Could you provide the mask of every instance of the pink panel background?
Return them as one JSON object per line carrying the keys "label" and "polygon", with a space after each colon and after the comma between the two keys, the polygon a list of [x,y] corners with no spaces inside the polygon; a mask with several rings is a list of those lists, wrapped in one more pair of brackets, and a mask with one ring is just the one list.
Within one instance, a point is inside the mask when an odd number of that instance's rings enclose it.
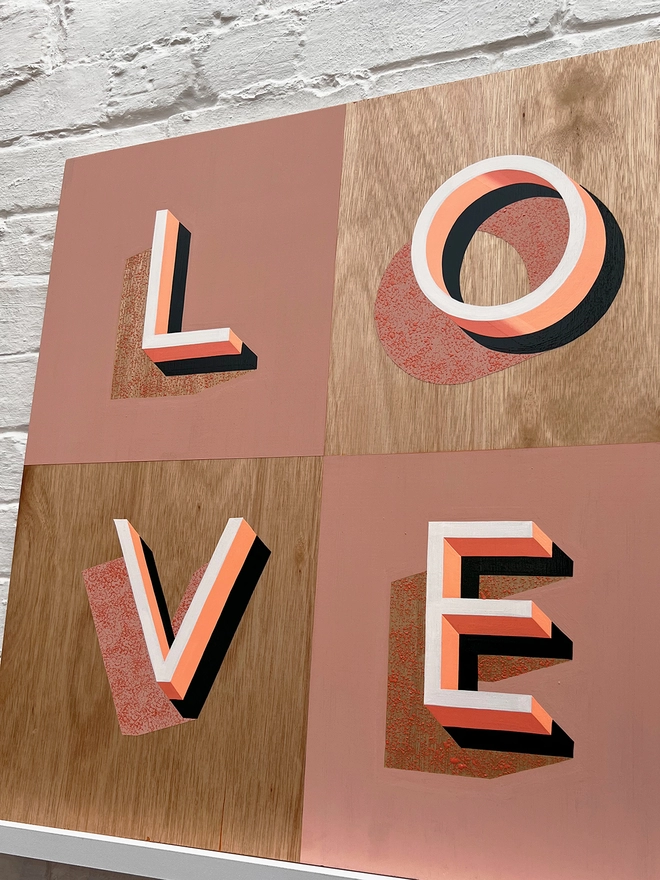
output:
{"label": "pink panel background", "polygon": [[[624,446],[333,458],[326,459],[313,649],[302,846],[302,861],[410,877],[493,880],[642,880],[660,876],[660,640],[659,635],[660,445]],[[575,759],[493,780],[464,778],[384,768],[390,582],[425,569],[428,520],[533,519],[575,561],[575,577],[519,596],[533,599],[574,642],[574,661],[487,686],[491,689],[533,693],[575,742]]]}
{"label": "pink panel background", "polygon": [[[191,459],[322,454],[323,447],[332,300],[345,109],[341,107],[78,158],[66,163],[27,451],[27,464],[164,459]],[[150,247],[156,210],[168,207],[193,233],[183,329],[230,326],[260,358],[257,371],[188,397],[110,400],[118,314],[125,259]]]}

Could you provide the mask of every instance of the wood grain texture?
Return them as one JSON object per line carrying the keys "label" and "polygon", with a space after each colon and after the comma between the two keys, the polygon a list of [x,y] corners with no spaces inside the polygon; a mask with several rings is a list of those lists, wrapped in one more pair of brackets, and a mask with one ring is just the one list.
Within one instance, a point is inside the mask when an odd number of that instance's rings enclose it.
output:
{"label": "wood grain texture", "polygon": [[151,248],[131,257],[126,261],[121,295],[111,393],[111,399],[142,398],[196,394],[216,385],[244,375],[246,371],[203,373],[180,376],[166,376],[147,355],[143,349],[142,344],[151,257]]}
{"label": "wood grain texture", "polygon": [[[403,770],[490,779],[564,761],[565,758],[488,750],[461,748],[424,704],[424,651],[425,643],[426,571],[393,581],[391,585],[385,748],[384,766]],[[479,659],[479,681],[497,681],[562,662],[548,659],[481,655]],[[542,585],[520,577],[517,586],[523,590]],[[481,589],[479,598],[485,598]]]}
{"label": "wood grain texture", "polygon": [[[523,261],[514,248],[504,240],[487,233],[478,231],[468,246],[461,271],[461,293],[466,303],[482,306],[497,305],[520,298],[529,292],[528,278]],[[490,283],[482,284],[482,266],[488,266]]]}
{"label": "wood grain texture", "polygon": [[[299,858],[311,629],[316,567],[321,460],[317,458],[272,459],[35,466],[25,469],[0,678],[0,817],[10,820],[292,860]],[[198,721],[139,737],[121,736],[81,575],[82,570],[121,555],[112,517],[127,517],[154,551],[170,610],[176,607],[193,570],[208,561],[227,520],[230,516],[245,516],[272,553]]]}
{"label": "wood grain texture", "polygon": [[[657,289],[660,282],[658,124],[660,89],[660,44],[652,43],[362,102],[348,107],[340,213],[326,444],[326,454],[382,453],[644,442],[660,440],[660,388],[658,384],[660,312]],[[378,341],[372,309],[379,282],[392,256],[411,238],[416,219],[428,198],[442,182],[472,162],[501,154],[527,154],[549,160],[605,202],[617,219],[626,239],[627,265],[623,284],[610,310],[586,335],[566,346],[463,386],[437,386],[414,379],[392,363]],[[468,289],[484,288],[498,266],[470,261]]]}

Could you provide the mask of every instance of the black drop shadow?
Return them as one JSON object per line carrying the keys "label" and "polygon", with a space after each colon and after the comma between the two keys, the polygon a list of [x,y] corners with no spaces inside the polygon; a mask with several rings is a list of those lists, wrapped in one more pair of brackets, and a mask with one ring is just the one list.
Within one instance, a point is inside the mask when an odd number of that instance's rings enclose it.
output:
{"label": "black drop shadow", "polygon": [[[257,356],[243,343],[240,354],[182,359],[160,362],[155,364],[165,376],[176,376],[257,370]],[[168,320],[168,334],[182,331],[191,238],[191,233],[183,224],[179,223]]]}
{"label": "black drop shadow", "polygon": [[[482,655],[543,658],[569,660],[573,658],[573,642],[553,622],[550,637],[501,636],[464,634],[459,635],[458,686],[460,690],[478,691],[478,658]],[[484,575],[546,577],[573,577],[573,560],[553,542],[551,557],[508,556],[504,557],[487,556],[461,557],[461,598],[479,598],[479,578]],[[444,727],[460,747],[573,758],[574,742],[553,720],[551,734],[537,734],[472,728]]]}
{"label": "black drop shadow", "polygon": [[176,376],[211,373],[257,370],[257,355],[253,352],[243,343],[240,354],[183,359],[165,362],[159,362],[155,364],[165,376]]}
{"label": "black drop shadow", "polygon": [[140,540],[156,600],[159,613],[168,644],[171,648],[174,640],[174,634],[168,609],[159,576],[153,553],[149,547],[141,537]]}
{"label": "black drop shadow", "polygon": [[553,720],[551,734],[539,734],[492,730],[484,730],[469,728],[447,727],[445,729],[461,748],[520,753],[569,758],[574,758],[574,742]]}
{"label": "black drop shadow", "polygon": [[[610,307],[620,288],[625,270],[625,244],[622,232],[612,213],[595,195],[585,190],[593,200],[601,215],[605,227],[606,245],[603,263],[597,278],[586,295],[573,311],[556,323],[542,330],[513,337],[491,337],[463,329],[466,334],[489,350],[515,354],[535,354],[555,349],[575,340],[585,333],[599,321]],[[554,189],[535,184],[512,184],[493,191],[479,198],[460,215],[449,234],[443,250],[442,263],[443,275],[448,293],[458,301],[463,302],[460,284],[460,273],[467,247],[481,224],[503,207],[528,198],[543,197],[561,198]]]}
{"label": "black drop shadow", "polygon": [[208,696],[255,588],[264,569],[271,552],[260,539],[256,537],[229,595],[199,664],[184,698],[180,700],[171,700],[172,704],[184,718],[198,718]]}
{"label": "black drop shadow", "polygon": [[168,322],[168,333],[178,332],[182,330],[183,315],[189,258],[191,234],[187,228],[180,223],[178,231],[175,258]]}
{"label": "black drop shadow", "polygon": [[478,691],[478,656],[497,656],[570,660],[573,658],[573,643],[553,622],[550,638],[461,634],[459,638],[459,656],[458,689]]}
{"label": "black drop shadow", "polygon": [[482,575],[545,577],[570,578],[573,574],[573,560],[553,542],[551,557],[499,556],[462,556],[461,561],[461,598],[480,598],[479,589],[479,580]]}

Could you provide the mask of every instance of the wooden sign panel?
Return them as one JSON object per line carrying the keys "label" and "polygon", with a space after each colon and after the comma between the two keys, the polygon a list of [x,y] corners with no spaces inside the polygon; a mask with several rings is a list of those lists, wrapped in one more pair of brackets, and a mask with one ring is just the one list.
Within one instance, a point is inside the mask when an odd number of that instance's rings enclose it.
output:
{"label": "wooden sign panel", "polygon": [[660,868],[657,669],[660,659],[654,554],[660,532],[660,471],[658,126],[660,46],[649,44],[335,108],[76,159],[65,172],[26,460],[0,679],[0,819],[407,877],[650,879]]}

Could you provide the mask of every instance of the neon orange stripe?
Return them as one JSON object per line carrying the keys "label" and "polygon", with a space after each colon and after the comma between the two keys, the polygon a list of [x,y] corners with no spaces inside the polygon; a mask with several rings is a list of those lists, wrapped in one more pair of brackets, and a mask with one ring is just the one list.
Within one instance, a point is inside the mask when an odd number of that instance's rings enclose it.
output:
{"label": "neon orange stripe", "polygon": [[522,712],[511,712],[487,709],[432,706],[426,706],[429,710],[443,726],[450,726],[510,731],[541,734],[550,734],[552,729],[552,718],[534,698],[532,698],[532,711],[528,713]]}
{"label": "neon orange stripe", "polygon": [[442,624],[441,665],[441,688],[454,690],[458,689],[459,659],[459,650],[460,646],[459,633],[443,615]]}
{"label": "neon orange stripe", "polygon": [[167,696],[174,700],[183,698],[198,667],[205,649],[218,621],[219,617],[256,537],[256,532],[243,520],[212,588],[191,636],[168,686],[160,684]]}
{"label": "neon orange stripe", "polygon": [[552,557],[552,541],[539,530],[538,535],[528,538],[445,538],[445,542],[462,556],[493,556],[500,557],[513,556]]}
{"label": "neon orange stripe", "polygon": [[484,195],[502,187],[516,183],[533,183],[548,186],[548,182],[531,173],[511,170],[484,173],[463,184],[446,199],[432,220],[427,236],[426,245],[426,255],[429,270],[436,284],[444,290],[445,284],[442,269],[442,257],[447,238],[458,217],[472,204]]}
{"label": "neon orange stripe", "polygon": [[445,539],[443,542],[443,574],[442,595],[446,598],[461,598],[461,554]]}
{"label": "neon orange stripe", "polygon": [[156,363],[189,358],[209,357],[240,354],[242,349],[242,342],[232,330],[229,341],[206,343],[194,343],[180,346],[160,347],[149,347],[144,349],[149,358]]}
{"label": "neon orange stripe", "polygon": [[469,634],[502,636],[551,637],[552,621],[534,605],[532,618],[521,618],[504,615],[500,616],[459,614],[444,614],[442,619],[452,626],[458,634]]}
{"label": "neon orange stripe", "polygon": [[179,221],[168,210],[167,214],[158,297],[158,302],[155,331],[157,334],[161,333],[166,334],[168,330],[170,308],[179,225]]}
{"label": "neon orange stripe", "polygon": [[480,322],[451,317],[460,327],[495,337],[505,337],[525,334],[537,331],[552,325],[570,313],[582,300],[591,288],[602,267],[606,246],[606,234],[602,217],[596,205],[589,195],[580,187],[576,185],[584,205],[587,217],[587,227],[584,247],[577,264],[569,277],[546,302],[522,315],[495,322]]}

